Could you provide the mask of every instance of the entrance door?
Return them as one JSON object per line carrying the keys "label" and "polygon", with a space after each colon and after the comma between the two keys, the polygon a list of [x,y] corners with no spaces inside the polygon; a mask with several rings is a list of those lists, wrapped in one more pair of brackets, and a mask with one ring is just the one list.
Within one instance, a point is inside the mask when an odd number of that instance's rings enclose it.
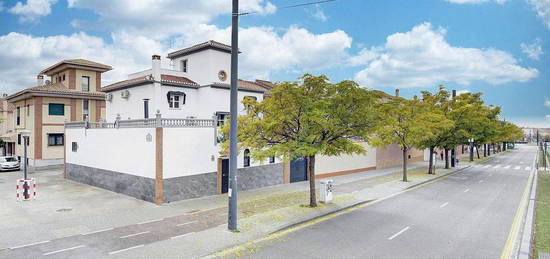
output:
{"label": "entrance door", "polygon": [[221,193],[226,193],[228,192],[229,178],[229,159],[222,159],[222,170],[221,189]]}
{"label": "entrance door", "polygon": [[290,183],[295,182],[304,181],[308,179],[307,174],[307,158],[303,158],[301,159],[296,159],[290,162]]}

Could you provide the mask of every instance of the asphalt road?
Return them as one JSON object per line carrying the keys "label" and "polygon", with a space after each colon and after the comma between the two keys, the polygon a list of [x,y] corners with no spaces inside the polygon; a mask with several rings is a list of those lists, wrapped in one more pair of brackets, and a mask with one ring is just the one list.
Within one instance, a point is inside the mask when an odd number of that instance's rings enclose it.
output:
{"label": "asphalt road", "polygon": [[478,165],[441,180],[382,201],[292,232],[276,240],[269,240],[254,247],[254,253],[246,256],[250,258],[500,258],[502,252],[511,229],[511,226],[527,183],[536,151],[535,147],[521,146],[516,150],[503,154],[483,164]]}

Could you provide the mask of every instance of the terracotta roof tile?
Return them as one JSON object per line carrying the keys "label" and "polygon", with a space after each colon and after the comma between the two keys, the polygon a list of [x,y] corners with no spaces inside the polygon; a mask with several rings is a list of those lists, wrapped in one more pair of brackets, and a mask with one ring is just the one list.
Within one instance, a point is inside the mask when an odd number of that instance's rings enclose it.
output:
{"label": "terracotta roof tile", "polygon": [[40,74],[48,74],[48,71],[50,71],[56,68],[65,64],[70,65],[75,65],[91,67],[100,69],[106,71],[108,71],[114,69],[110,66],[96,62],[84,59],[67,59],[69,60],[64,60],[57,63],[41,71]]}
{"label": "terracotta roof tile", "polygon": [[103,97],[105,94],[101,92],[86,92],[65,87],[62,83],[59,82],[57,83],[47,85],[31,87],[18,92],[7,97],[7,99],[11,99],[18,96],[28,93],[33,93],[38,94],[42,93],[47,94],[72,95],[98,97]]}
{"label": "terracotta roof tile", "polygon": [[167,55],[168,58],[176,58],[176,57],[195,52],[205,49],[210,48],[212,48],[220,50],[231,53],[231,46],[212,40],[210,40],[205,42],[197,44],[187,48],[172,52]]}
{"label": "terracotta roof tile", "polygon": [[[108,85],[102,88],[103,93],[121,88],[126,88],[131,87],[140,83],[152,83],[151,75],[146,75],[139,77],[135,78],[121,81]],[[184,86],[198,87],[198,84],[191,80],[185,77],[174,76],[170,75],[166,75],[162,74],[161,77],[161,83],[169,83]]]}

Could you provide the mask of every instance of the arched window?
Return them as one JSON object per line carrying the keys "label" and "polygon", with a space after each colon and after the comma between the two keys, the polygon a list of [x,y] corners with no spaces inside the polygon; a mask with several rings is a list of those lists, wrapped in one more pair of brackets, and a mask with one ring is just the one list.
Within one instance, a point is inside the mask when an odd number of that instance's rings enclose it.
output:
{"label": "arched window", "polygon": [[245,149],[244,152],[244,161],[243,166],[245,167],[249,167],[250,165],[250,153],[249,149]]}

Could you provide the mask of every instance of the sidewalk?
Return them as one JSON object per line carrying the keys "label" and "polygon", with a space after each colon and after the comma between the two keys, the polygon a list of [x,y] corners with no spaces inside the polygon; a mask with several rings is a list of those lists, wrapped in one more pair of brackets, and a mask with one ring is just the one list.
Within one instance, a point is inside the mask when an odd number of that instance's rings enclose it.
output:
{"label": "sidewalk", "polygon": [[[335,187],[333,203],[329,204],[319,203],[319,207],[314,209],[303,206],[308,204],[308,182],[303,182],[266,188],[258,190],[240,193],[239,200],[239,221],[238,225],[239,233],[233,233],[227,230],[226,219],[227,206],[211,210],[202,215],[202,217],[217,221],[207,225],[216,225],[216,227],[197,232],[192,232],[176,239],[171,239],[146,245],[137,249],[133,249],[117,255],[122,258],[141,258],[160,257],[164,258],[193,257],[209,257],[218,251],[229,248],[258,239],[270,234],[297,224],[325,215],[346,209],[365,202],[372,201],[393,195],[407,189],[466,168],[472,165],[468,162],[463,162],[455,168],[446,170],[438,168],[435,175],[427,175],[427,162],[411,164],[408,171],[409,181],[405,183],[401,181],[402,175],[400,168],[390,168],[343,176],[333,177]],[[213,198],[203,199],[203,202],[216,203]],[[223,252],[214,256],[224,256]],[[248,244],[246,249],[253,247]],[[224,196],[223,202],[227,202]]]}

